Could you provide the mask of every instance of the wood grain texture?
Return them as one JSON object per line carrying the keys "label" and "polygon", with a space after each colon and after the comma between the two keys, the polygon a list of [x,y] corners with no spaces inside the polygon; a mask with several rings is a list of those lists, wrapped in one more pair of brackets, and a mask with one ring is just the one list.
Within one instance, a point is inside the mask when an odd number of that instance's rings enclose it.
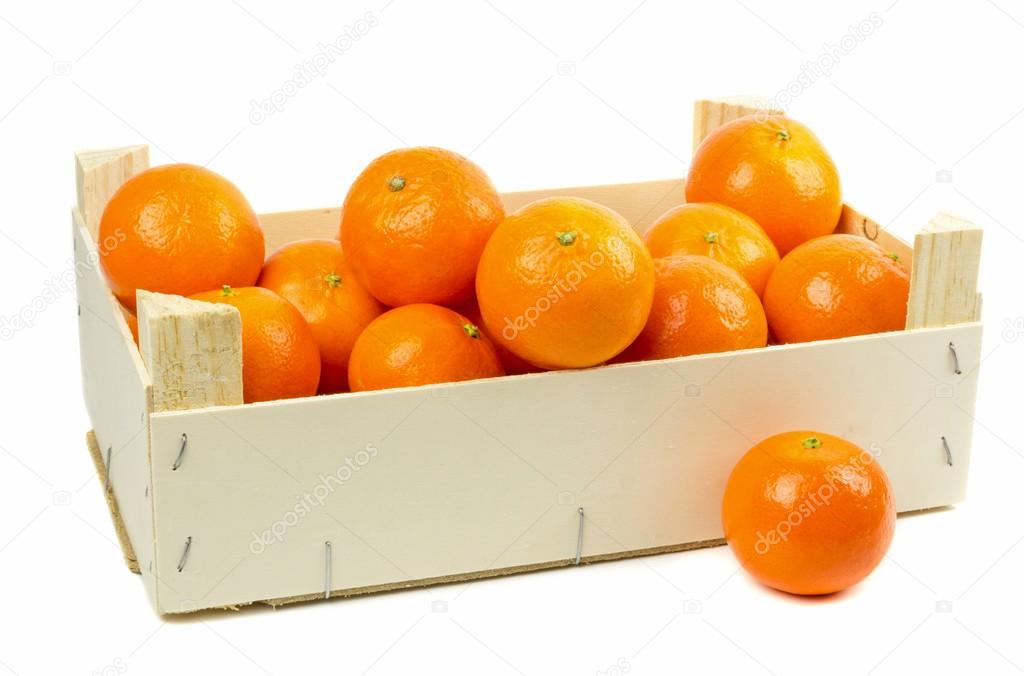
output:
{"label": "wood grain texture", "polygon": [[110,198],[127,179],[149,167],[149,154],[147,145],[136,145],[122,148],[90,151],[80,151],[75,154],[77,203],[85,224],[94,240],[97,236],[99,223],[104,209]]}
{"label": "wood grain texture", "polygon": [[979,320],[981,304],[977,286],[983,230],[971,222],[948,213],[938,213],[915,237],[907,325],[907,329],[937,326],[944,326]]}
{"label": "wood grain texture", "polygon": [[[564,565],[575,552],[579,505],[585,508],[583,559],[674,548],[721,538],[719,504],[724,483],[737,458],[758,440],[784,429],[818,429],[847,437],[877,455],[893,483],[899,512],[955,503],[963,497],[969,461],[981,326],[965,325],[564,372],[554,372],[443,385],[154,414],[152,432],[158,567],[162,572],[161,612],[172,613],[323,593],[323,541],[332,541],[334,591],[395,588],[489,575],[488,571],[523,570]],[[171,470],[183,432],[191,439],[185,464],[176,472]],[[947,346],[953,340],[958,347],[963,375],[953,374]],[[175,567],[187,538],[193,538],[188,566],[179,574]],[[954,466],[947,465],[940,438],[945,435],[954,453]]]}
{"label": "wood grain texture", "polygon": [[140,351],[152,381],[153,411],[181,410],[211,406],[242,404],[242,369],[241,319],[238,309],[229,305],[201,302],[173,295],[155,293],[139,290],[137,296]]}
{"label": "wood grain texture", "polygon": [[766,114],[782,114],[783,110],[764,97],[746,96],[735,96],[712,99],[700,99],[695,101],[693,111],[693,136],[692,147],[694,151],[708,135],[722,125],[736,119],[760,112]]}

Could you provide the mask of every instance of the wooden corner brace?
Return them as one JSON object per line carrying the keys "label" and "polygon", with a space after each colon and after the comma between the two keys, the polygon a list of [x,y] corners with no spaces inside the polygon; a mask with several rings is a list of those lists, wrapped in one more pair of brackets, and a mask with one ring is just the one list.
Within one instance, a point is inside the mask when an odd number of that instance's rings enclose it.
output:
{"label": "wooden corner brace", "polygon": [[90,151],[82,151],[75,153],[77,204],[83,223],[92,235],[93,239],[97,239],[99,222],[105,207],[110,198],[126,180],[149,167],[149,154],[147,145],[138,145],[114,149]]}
{"label": "wooden corner brace", "polygon": [[190,300],[181,296],[155,293],[139,290],[137,296],[140,351],[153,383],[153,411],[183,410],[218,405],[243,404],[242,378],[241,318],[237,308],[227,305]]}
{"label": "wooden corner brace", "polygon": [[981,297],[977,290],[983,230],[969,221],[945,212],[939,212],[915,237],[906,329],[947,326],[980,320]]}

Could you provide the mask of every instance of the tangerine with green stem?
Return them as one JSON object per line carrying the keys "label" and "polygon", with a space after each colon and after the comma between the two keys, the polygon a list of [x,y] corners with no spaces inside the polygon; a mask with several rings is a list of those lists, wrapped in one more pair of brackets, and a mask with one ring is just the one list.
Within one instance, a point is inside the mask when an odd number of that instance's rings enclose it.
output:
{"label": "tangerine with green stem", "polygon": [[338,241],[328,239],[311,239],[292,242],[281,247],[266,260],[257,285],[272,290],[295,306],[307,321],[319,348],[321,359],[321,369],[318,393],[332,393],[344,391],[348,388],[348,360],[357,337],[370,322],[384,311],[383,307],[361,284],[353,273]]}
{"label": "tangerine with green stem", "polygon": [[814,431],[790,431],[770,437],[753,446],[738,461],[727,480],[722,505],[722,524],[726,539],[742,566],[760,582],[775,589],[799,595],[820,595],[838,592],[862,581],[881,562],[891,543],[895,528],[896,512],[891,484],[874,454],[838,436]]}

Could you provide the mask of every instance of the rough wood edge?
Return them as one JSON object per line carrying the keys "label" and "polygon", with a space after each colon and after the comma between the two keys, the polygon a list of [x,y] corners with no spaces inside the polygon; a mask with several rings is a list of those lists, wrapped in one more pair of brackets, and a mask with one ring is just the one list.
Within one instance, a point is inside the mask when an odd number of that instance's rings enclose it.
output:
{"label": "rough wood edge", "polygon": [[140,574],[140,570],[137,557],[134,550],[121,516],[119,506],[114,492],[107,484],[106,467],[94,431],[90,430],[86,436],[86,443],[100,483],[125,563],[129,570],[136,574]]}
{"label": "rough wood edge", "polygon": [[86,227],[94,239],[97,239],[99,222],[105,207],[110,198],[127,179],[144,170],[149,168],[149,153],[147,145],[136,145],[121,148],[75,152],[75,158],[77,205]]}
{"label": "rough wood edge", "polygon": [[764,97],[754,96],[734,96],[709,99],[699,99],[694,102],[693,115],[693,150],[695,150],[708,135],[722,125],[738,118],[757,113],[772,114],[782,114],[784,111],[772,101]]}
{"label": "rough wood edge", "polygon": [[906,329],[947,326],[979,320],[981,303],[977,288],[983,230],[968,220],[946,212],[940,212],[915,236]]}
{"label": "rough wood edge", "polygon": [[239,311],[233,306],[196,301],[175,295],[154,293],[141,290],[137,292],[139,348],[152,382],[153,411],[182,410],[243,403],[241,320]]}

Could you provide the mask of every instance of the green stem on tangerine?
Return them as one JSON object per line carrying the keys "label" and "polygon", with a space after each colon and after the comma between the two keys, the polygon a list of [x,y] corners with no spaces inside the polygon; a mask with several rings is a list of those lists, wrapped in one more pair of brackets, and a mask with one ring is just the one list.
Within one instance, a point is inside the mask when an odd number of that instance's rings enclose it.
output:
{"label": "green stem on tangerine", "polygon": [[718,239],[718,233],[714,232],[709,232],[704,235],[704,242],[711,244],[716,243]]}
{"label": "green stem on tangerine", "polygon": [[324,279],[330,288],[336,288],[341,285],[342,279],[336,272],[331,272],[324,277]]}
{"label": "green stem on tangerine", "polygon": [[816,449],[821,447],[824,443],[818,438],[813,436],[805,439],[800,444],[806,449]]}
{"label": "green stem on tangerine", "polygon": [[391,178],[388,183],[388,189],[392,192],[397,192],[402,190],[406,185],[406,181],[404,177],[396,175]]}
{"label": "green stem on tangerine", "polygon": [[239,294],[229,285],[222,285],[221,295],[227,297],[232,296],[236,296]]}
{"label": "green stem on tangerine", "polygon": [[888,252],[890,253],[885,254],[894,261],[898,262],[901,260],[899,255],[893,252]]}
{"label": "green stem on tangerine", "polygon": [[573,244],[577,238],[578,234],[574,229],[570,231],[564,231],[556,232],[556,237],[558,240],[560,245],[565,246],[569,246]]}
{"label": "green stem on tangerine", "polygon": [[479,339],[481,334],[479,328],[475,325],[471,323],[467,323],[463,325],[463,328],[470,337],[474,339]]}
{"label": "green stem on tangerine", "polygon": [[790,140],[791,136],[787,129],[781,129],[777,132],[777,136],[779,140],[786,141]]}

